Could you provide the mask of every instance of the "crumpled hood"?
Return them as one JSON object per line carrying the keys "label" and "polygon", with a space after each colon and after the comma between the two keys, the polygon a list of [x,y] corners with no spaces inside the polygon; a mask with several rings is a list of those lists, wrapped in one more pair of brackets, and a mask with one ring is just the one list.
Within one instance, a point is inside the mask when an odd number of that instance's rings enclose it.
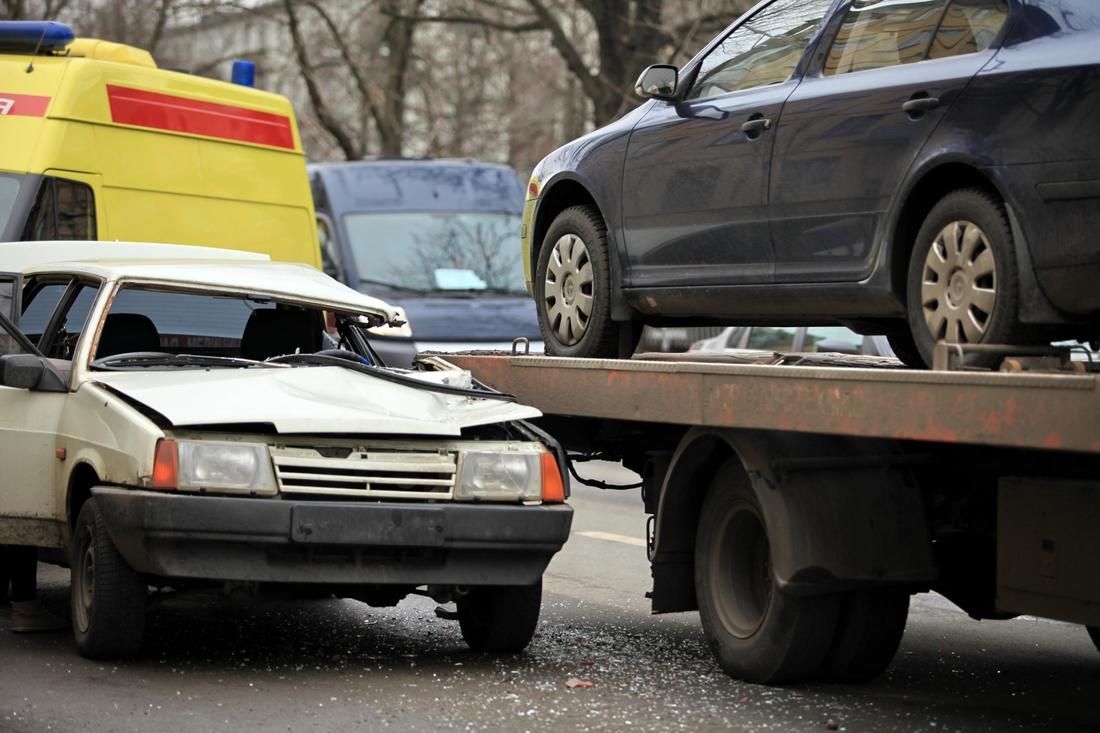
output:
{"label": "crumpled hood", "polygon": [[395,383],[341,367],[310,367],[119,372],[97,372],[90,375],[93,382],[105,385],[161,414],[176,427],[249,423],[271,423],[280,434],[338,433],[351,434],[393,434],[458,436],[462,428],[541,416],[537,409],[500,400],[450,395]]}

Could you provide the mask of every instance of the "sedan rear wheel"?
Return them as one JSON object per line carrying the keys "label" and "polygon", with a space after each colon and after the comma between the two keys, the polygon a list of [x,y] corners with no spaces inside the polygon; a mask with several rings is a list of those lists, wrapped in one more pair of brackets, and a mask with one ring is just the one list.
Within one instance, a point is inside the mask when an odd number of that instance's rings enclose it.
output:
{"label": "sedan rear wheel", "polygon": [[[910,260],[908,279],[908,318],[914,341],[925,365],[931,365],[934,344],[940,340],[955,344],[1010,344],[1018,342],[1022,332],[1017,320],[1017,273],[1012,235],[1002,203],[986,192],[978,189],[965,189],[949,193],[932,208],[919,232]],[[968,355],[966,362],[971,365],[994,366],[1000,358],[994,355]]]}

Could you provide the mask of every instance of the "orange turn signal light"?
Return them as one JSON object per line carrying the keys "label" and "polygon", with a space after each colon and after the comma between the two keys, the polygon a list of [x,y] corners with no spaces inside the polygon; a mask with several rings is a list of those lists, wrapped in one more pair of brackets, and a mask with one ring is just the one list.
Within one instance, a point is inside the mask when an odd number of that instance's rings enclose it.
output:
{"label": "orange turn signal light", "polygon": [[178,485],[179,466],[177,445],[175,440],[169,439],[159,439],[155,448],[152,478],[152,487],[163,489],[176,489]]}
{"label": "orange turn signal light", "polygon": [[563,481],[556,457],[553,453],[546,452],[541,454],[542,499],[543,503],[561,503],[565,501],[565,490]]}

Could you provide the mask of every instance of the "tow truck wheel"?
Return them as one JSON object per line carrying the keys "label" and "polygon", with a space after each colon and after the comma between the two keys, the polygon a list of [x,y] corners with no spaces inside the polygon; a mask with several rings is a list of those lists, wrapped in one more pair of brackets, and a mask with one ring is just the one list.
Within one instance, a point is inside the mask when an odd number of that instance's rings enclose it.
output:
{"label": "tow truck wheel", "polygon": [[840,599],[836,596],[794,597],[777,588],[770,561],[770,543],[784,540],[773,536],[765,521],[755,493],[736,458],[719,468],[706,496],[699,519],[694,566],[697,600],[704,632],[722,668],[733,677],[751,682],[778,684],[808,680],[819,670],[833,641]]}
{"label": "tow truck wheel", "polygon": [[1088,633],[1091,639],[1099,652],[1100,650],[1100,627],[1086,627]]}
{"label": "tow truck wheel", "polygon": [[830,682],[862,683],[872,680],[887,668],[895,655],[903,634],[907,619],[909,606],[909,594],[906,590],[888,589],[878,589],[844,594],[837,631],[818,678]]}
{"label": "tow truck wheel", "polygon": [[606,225],[597,211],[590,206],[573,206],[559,213],[550,225],[539,254],[534,283],[537,312],[546,352],[551,355],[580,358],[615,358],[619,350],[619,327],[610,319],[610,258]]}
{"label": "tow truck wheel", "polygon": [[[910,259],[907,282],[907,303],[908,319],[915,343],[925,364],[931,367],[934,344],[938,341],[966,344],[1016,344],[1025,336],[1017,320],[1017,271],[1012,233],[1003,204],[990,194],[980,189],[961,189],[947,194],[931,209],[917,235]],[[970,365],[995,366],[1001,358],[991,354],[970,354],[965,361]]]}
{"label": "tow truck wheel", "polygon": [[456,602],[459,623],[462,635],[469,647],[475,651],[497,653],[518,653],[527,647],[533,636],[537,625],[541,605],[542,583],[541,579],[533,586],[488,586],[472,588],[467,594],[458,598]]}
{"label": "tow truck wheel", "polygon": [[145,622],[147,586],[119,554],[110,537],[94,497],[85,502],[79,514],[74,532],[73,554],[71,558],[71,604],[73,628],[78,651],[85,657],[103,659],[132,656],[139,650]]}

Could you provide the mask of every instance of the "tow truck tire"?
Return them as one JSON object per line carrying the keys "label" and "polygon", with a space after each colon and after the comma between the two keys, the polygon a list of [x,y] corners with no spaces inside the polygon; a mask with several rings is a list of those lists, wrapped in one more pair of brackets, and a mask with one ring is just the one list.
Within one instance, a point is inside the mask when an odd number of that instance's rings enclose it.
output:
{"label": "tow truck tire", "polygon": [[786,540],[775,536],[767,527],[754,489],[744,477],[740,463],[734,458],[719,469],[707,493],[699,519],[694,566],[697,601],[705,635],[723,670],[735,678],[750,682],[770,684],[792,683],[810,679],[818,672],[835,637],[840,598],[836,594],[797,598],[778,589],[770,563],[770,544]]}
{"label": "tow truck tire", "polygon": [[580,358],[614,358],[619,355],[619,326],[611,320],[611,288],[609,243],[606,226],[597,210],[589,206],[574,206],[561,211],[551,223],[540,250],[533,284],[538,318],[547,355]]}
{"label": "tow truck tire", "polygon": [[1100,650],[1100,627],[1086,627],[1089,636],[1096,647],[1099,652]]}
{"label": "tow truck tire", "polygon": [[73,554],[71,558],[71,605],[73,629],[77,647],[81,655],[94,659],[108,659],[133,656],[139,651],[145,623],[147,585],[119,554],[112,541],[94,497],[85,502],[79,514],[74,531]]}
{"label": "tow truck tire", "polygon": [[883,672],[889,665],[895,655],[905,629],[909,606],[909,592],[890,588],[844,593],[837,630],[832,646],[818,675],[819,679],[829,682],[857,683],[869,682]]}
{"label": "tow truck tire", "polygon": [[[1026,336],[1017,319],[1018,275],[1012,234],[1003,202],[982,189],[959,189],[947,194],[930,210],[918,233],[910,258],[907,281],[907,314],[914,342],[926,366],[932,365],[934,343],[941,338],[954,342],[997,344],[1019,344]],[[993,354],[969,354],[965,362],[971,366],[994,367],[1000,362],[1000,356]],[[933,322],[941,333],[933,334]]]}
{"label": "tow truck tire", "polygon": [[538,623],[541,605],[542,583],[541,579],[533,586],[486,586],[472,588],[469,593],[458,598],[456,602],[459,623],[462,635],[468,646],[475,651],[512,654],[522,652],[531,641]]}

